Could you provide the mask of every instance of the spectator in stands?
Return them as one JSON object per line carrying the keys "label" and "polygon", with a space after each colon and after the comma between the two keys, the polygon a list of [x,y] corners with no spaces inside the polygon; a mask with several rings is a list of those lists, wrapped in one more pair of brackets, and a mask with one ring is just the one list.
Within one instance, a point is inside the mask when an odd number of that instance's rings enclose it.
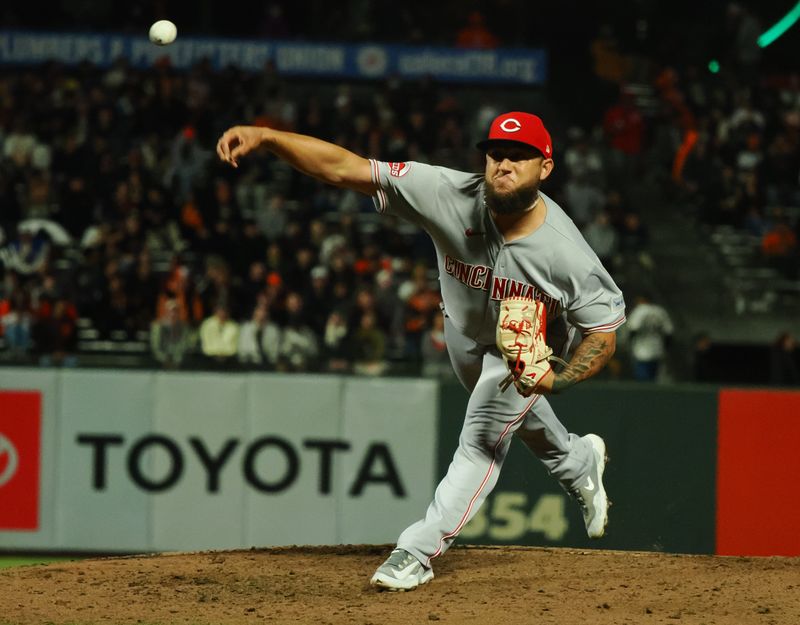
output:
{"label": "spectator in stands", "polygon": [[25,292],[21,290],[17,290],[4,299],[0,300],[0,333],[4,338],[10,357],[15,360],[23,359],[31,347],[31,327],[32,317]]}
{"label": "spectator in stands", "polygon": [[161,316],[152,322],[150,329],[150,345],[153,356],[165,369],[179,369],[193,345],[194,339],[190,326],[180,318],[180,308],[177,300],[171,299],[165,302]]}
{"label": "spectator in stands", "polygon": [[231,315],[237,318],[240,316],[239,306],[242,298],[233,282],[227,262],[222,257],[214,255],[207,257],[205,274],[197,284],[197,292],[202,301],[204,310],[212,310],[221,305],[229,310]]}
{"label": "spectator in stands", "polygon": [[674,328],[670,317],[666,310],[661,306],[652,302],[647,295],[641,294],[635,300],[635,307],[628,317],[627,327],[630,337],[631,350],[633,361],[633,371],[635,379],[641,381],[657,381],[667,354],[667,348],[670,344]]}
{"label": "spectator in stands", "polygon": [[264,251],[267,247],[268,243],[266,238],[261,233],[255,221],[248,220],[243,223],[242,232],[242,236],[237,245],[233,261],[235,270],[241,275],[250,269],[254,263],[263,261]]}
{"label": "spectator in stands", "polygon": [[646,270],[652,269],[654,262],[648,250],[649,234],[647,227],[643,224],[638,213],[634,212],[630,212],[624,215],[619,234],[620,251],[626,262],[633,263],[637,263]]}
{"label": "spectator in stands", "polygon": [[332,284],[330,294],[329,309],[337,311],[349,320],[351,311],[353,305],[353,297],[348,283],[338,280]]}
{"label": "spectator in stands", "polygon": [[712,342],[708,332],[700,332],[694,338],[692,367],[693,365],[693,380],[697,382],[713,382],[717,381],[717,372],[713,361],[712,350]]}
{"label": "spectator in stands", "polygon": [[195,128],[189,125],[184,127],[172,144],[169,167],[165,175],[165,186],[171,189],[177,201],[182,202],[190,197],[196,185],[206,173],[206,165],[210,156],[208,150],[203,149],[197,140],[197,133]]}
{"label": "spectator in stands", "polygon": [[27,193],[24,206],[24,216],[28,219],[41,219],[48,220],[51,218],[54,207],[53,197],[49,178],[41,173],[41,171],[36,171],[30,175],[28,182]]}
{"label": "spectator in stands", "polygon": [[569,215],[579,229],[582,229],[594,220],[604,207],[605,196],[600,187],[590,181],[588,172],[582,172],[571,176],[564,187],[565,204]]}
{"label": "spectator in stands", "polygon": [[770,383],[779,386],[796,386],[800,385],[800,365],[798,361],[797,339],[789,332],[781,332],[772,345],[770,355]]}
{"label": "spectator in stands", "polygon": [[36,319],[48,318],[52,316],[54,307],[56,302],[62,294],[57,285],[56,280],[54,275],[48,273],[39,276],[28,282],[28,286],[31,297],[31,306],[34,311]]}
{"label": "spectator in stands", "polygon": [[737,154],[736,161],[738,171],[743,172],[755,172],[757,175],[764,157],[761,135],[757,132],[753,132],[748,134],[743,145]]}
{"label": "spectator in stands", "polygon": [[[98,319],[104,306],[107,285],[103,270],[103,253],[98,245],[88,246],[83,250],[82,261],[76,268],[73,277],[74,291],[76,295],[75,303],[82,316],[94,321]],[[153,311],[149,310],[147,314],[152,315]]]}
{"label": "spectator in stands", "polygon": [[129,296],[121,277],[118,273],[110,278],[105,302],[106,308],[101,318],[98,322],[98,326],[105,337],[114,340],[118,339],[131,340],[135,335],[137,320],[129,304]]}
{"label": "spectator in stands", "polygon": [[453,371],[446,346],[444,334],[444,314],[434,313],[429,329],[424,333],[421,342],[421,349],[423,365],[422,372],[423,376],[438,378],[452,375]]}
{"label": "spectator in stands", "polygon": [[19,111],[11,126],[11,130],[5,136],[2,145],[2,155],[17,167],[22,169],[30,165],[38,142],[36,137],[30,127],[29,112]]}
{"label": "spectator in stands", "polygon": [[256,212],[254,217],[261,234],[270,242],[275,241],[285,234],[288,221],[288,212],[286,208],[286,199],[284,195],[280,193],[275,193],[269,199],[267,205]]}
{"label": "spectator in stands", "polygon": [[764,234],[761,241],[761,248],[763,256],[786,277],[794,279],[797,275],[797,264],[798,260],[797,249],[797,238],[791,227],[789,219],[784,215],[780,209],[776,209],[773,214],[774,218],[773,224]]}
{"label": "spectator in stands", "polygon": [[574,126],[568,132],[569,145],[564,154],[564,161],[570,177],[580,177],[601,188],[604,181],[604,173],[602,157],[596,148],[591,145],[583,129]]}
{"label": "spectator in stands", "polygon": [[[308,239],[310,244],[313,248],[321,253],[321,249],[324,242],[328,235],[328,229],[324,221],[319,218],[313,218],[308,224]],[[342,244],[346,244],[346,239],[340,234]],[[321,262],[325,262],[321,258]]]}
{"label": "spectator in stands", "polygon": [[633,95],[628,91],[620,90],[619,100],[604,113],[603,126],[611,148],[609,166],[611,176],[613,181],[617,183],[627,183],[631,178],[636,166],[636,160],[642,151],[644,142],[645,128],[644,118],[635,103]]}
{"label": "spectator in stands", "polygon": [[362,375],[380,375],[384,373],[388,364],[385,359],[386,349],[386,337],[383,331],[378,327],[376,313],[371,309],[361,315],[358,327],[354,334],[352,341],[352,350],[355,372]]}
{"label": "spectator in stands", "polygon": [[375,300],[371,285],[366,285],[357,288],[352,306],[350,310],[350,314],[349,323],[350,327],[357,328],[361,328],[361,318],[368,314],[375,315]]}
{"label": "spectator in stands", "polygon": [[286,280],[287,284],[291,284],[293,288],[301,292],[305,291],[310,284],[310,275],[313,269],[316,265],[316,257],[314,252],[310,246],[304,244],[294,249],[294,254],[289,268],[283,272],[283,278]]}
{"label": "spectator in stands", "polygon": [[137,210],[125,216],[120,228],[117,245],[120,255],[122,263],[126,266],[131,265],[136,262],[139,255],[145,248],[145,233],[141,217]]}
{"label": "spectator in stands", "polygon": [[191,283],[180,280],[175,280],[169,277],[159,293],[157,302],[156,313],[158,318],[162,317],[167,301],[174,299],[178,304],[179,318],[191,327],[197,327],[203,320],[203,307],[200,299]]}
{"label": "spectator in stands", "polygon": [[694,213],[698,220],[704,223],[714,223],[716,209],[714,203],[719,190],[721,174],[721,165],[718,158],[714,157],[707,134],[701,134],[693,149],[687,156],[679,183],[681,187],[681,198]]}
{"label": "spectator in stands", "polygon": [[[251,311],[255,309],[258,299],[265,291],[267,277],[265,264],[255,260],[249,267],[243,282],[239,291],[241,309],[245,311]],[[240,274],[244,276],[244,272]]]}
{"label": "spectator in stands", "polygon": [[613,188],[608,190],[605,203],[605,212],[608,213],[611,224],[616,229],[621,232],[625,216],[632,211],[628,202],[619,190]]}
{"label": "spectator in stands", "polygon": [[382,269],[376,274],[374,292],[375,309],[382,326],[387,333],[387,351],[391,354],[402,353],[403,347],[403,303],[398,296],[396,287],[394,283],[394,272],[388,269]]}
{"label": "spectator in stands", "polygon": [[800,171],[800,107],[791,114],[787,113],[780,116],[782,127],[772,139],[766,152],[765,181],[765,190],[767,202],[774,205],[800,205],[800,191],[798,191],[798,175]]}
{"label": "spectator in stands", "polygon": [[320,336],[324,333],[325,326],[329,318],[330,286],[328,278],[328,269],[321,265],[317,265],[310,271],[310,283],[306,290],[303,298],[306,304],[308,321],[314,331]]}
{"label": "spectator in stands", "polygon": [[281,329],[269,319],[269,313],[267,305],[256,305],[251,319],[241,325],[239,334],[238,357],[240,363],[262,369],[273,369],[277,365],[281,340]]}
{"label": "spectator in stands", "polygon": [[757,205],[751,204],[746,211],[742,221],[742,225],[744,230],[754,237],[761,240],[769,229],[771,224],[766,219]]}
{"label": "spectator in stands", "polygon": [[348,341],[349,335],[349,330],[347,325],[346,316],[337,310],[333,310],[328,317],[323,332],[323,352],[325,364],[328,371],[335,372],[345,372],[349,370],[352,350]]}
{"label": "spectator in stands", "polygon": [[735,107],[728,117],[718,126],[718,138],[727,143],[735,145],[745,144],[754,135],[758,136],[764,129],[766,125],[766,120],[764,114],[754,104],[752,96],[748,91],[744,90],[735,95],[736,101]]}
{"label": "spectator in stands", "polygon": [[88,226],[92,223],[95,207],[91,193],[89,180],[91,173],[88,161],[88,150],[85,144],[80,143],[77,133],[68,133],[61,148],[56,148],[52,169],[60,174],[61,184],[58,194],[60,198],[60,209],[58,220],[68,231],[73,237],[80,238]]}
{"label": "spectator in stands", "polygon": [[380,245],[370,238],[364,241],[361,251],[354,263],[353,268],[355,274],[358,281],[364,283],[373,283],[375,274],[382,268],[382,251]]}
{"label": "spectator in stands", "polygon": [[467,24],[462,27],[458,32],[456,40],[456,46],[463,48],[492,49],[497,47],[499,43],[498,39],[488,28],[485,22],[485,17],[480,11],[474,10],[469,13]]}
{"label": "spectator in stands", "polygon": [[441,299],[440,293],[431,287],[427,274],[427,267],[423,264],[417,264],[414,268],[411,278],[401,286],[401,298],[405,298],[404,307],[404,324],[405,356],[416,362],[421,358],[421,342],[422,334],[428,329],[428,325],[433,313],[437,310]]}
{"label": "spectator in stands", "polygon": [[128,295],[132,325],[135,330],[145,330],[149,327],[151,315],[156,308],[159,291],[159,282],[153,270],[150,252],[145,248],[139,253],[133,273],[127,278],[125,286]]}
{"label": "spectator in stands", "polygon": [[214,308],[214,313],[203,322],[200,327],[200,339],[202,352],[210,364],[221,365],[230,365],[238,352],[239,325],[229,317],[229,310],[225,304],[219,304]]}
{"label": "spectator in stands", "polygon": [[268,273],[273,272],[281,275],[286,271],[289,261],[283,259],[283,252],[279,243],[275,242],[270,242],[266,248],[264,256],[266,268]]}
{"label": "spectator in stands", "polygon": [[761,57],[761,48],[757,41],[763,30],[757,16],[741,2],[729,2],[727,9],[727,17],[725,27],[726,37],[725,41],[731,48],[724,59],[731,67],[730,72],[745,84],[754,84],[757,78],[757,73]]}
{"label": "spectator in stands", "polygon": [[290,292],[286,297],[285,305],[286,321],[279,351],[279,367],[288,371],[304,372],[318,369],[319,346],[317,337],[313,331],[307,324],[304,317],[304,303],[301,296],[295,292]]}
{"label": "spectator in stands", "polygon": [[599,211],[593,221],[584,228],[582,233],[587,242],[597,255],[605,267],[610,268],[614,265],[619,246],[619,238],[617,232],[611,224],[609,215],[604,211]]}
{"label": "spectator in stands", "polygon": [[334,283],[341,282],[347,285],[348,291],[352,289],[356,281],[353,269],[352,257],[353,255],[352,250],[346,246],[341,246],[330,258],[328,267],[329,273],[329,279]]}
{"label": "spectator in stands", "polygon": [[316,236],[319,239],[317,243],[317,248],[319,252],[319,262],[324,265],[329,265],[334,257],[339,254],[348,247],[348,238],[341,232],[330,232],[324,231]]}
{"label": "spectator in stands", "polygon": [[24,229],[19,231],[16,239],[0,251],[0,258],[9,269],[13,270],[22,276],[29,276],[42,271],[45,267],[49,256],[50,246],[45,237],[40,234],[34,235],[31,231]]}
{"label": "spectator in stands", "polygon": [[597,35],[589,44],[590,49],[593,60],[593,70],[596,77],[610,84],[621,84],[627,80],[632,68],[633,59],[628,55],[624,54],[617,34],[610,23],[601,23],[598,29]]}
{"label": "spectator in stands", "polygon": [[[267,274],[266,281],[266,286],[263,295],[267,305],[271,306],[278,301],[283,294],[284,290],[284,283],[282,278],[278,272],[272,271]],[[262,297],[260,293],[259,298]]]}
{"label": "spectator in stands", "polygon": [[55,365],[74,366],[78,363],[74,354],[77,348],[77,311],[75,307],[67,298],[60,296],[55,301],[51,311],[43,309],[34,324],[32,333],[36,351],[40,356],[40,365],[45,366]]}
{"label": "spectator in stands", "polygon": [[[711,206],[709,223],[717,224],[738,225],[742,209],[746,202],[744,187],[736,176],[735,168],[726,164],[721,170],[721,177],[717,186],[715,185],[715,206]],[[712,180],[712,185],[716,181]]]}

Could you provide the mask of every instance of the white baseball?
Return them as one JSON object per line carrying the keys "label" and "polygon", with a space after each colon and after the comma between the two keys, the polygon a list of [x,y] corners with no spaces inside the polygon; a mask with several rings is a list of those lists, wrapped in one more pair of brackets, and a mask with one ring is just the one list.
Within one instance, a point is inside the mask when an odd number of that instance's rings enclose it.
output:
{"label": "white baseball", "polygon": [[149,34],[149,38],[155,45],[167,45],[171,43],[176,39],[177,33],[177,29],[174,23],[168,20],[159,20],[150,26]]}

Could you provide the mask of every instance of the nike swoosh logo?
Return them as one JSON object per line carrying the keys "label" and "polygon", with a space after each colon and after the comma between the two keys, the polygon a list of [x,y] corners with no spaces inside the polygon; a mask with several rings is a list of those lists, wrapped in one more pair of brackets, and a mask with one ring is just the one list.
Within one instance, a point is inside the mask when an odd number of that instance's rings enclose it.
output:
{"label": "nike swoosh logo", "polygon": [[467,228],[465,231],[465,236],[469,237],[478,236],[485,234],[484,232],[480,231],[476,231],[471,228]]}
{"label": "nike swoosh logo", "polygon": [[392,572],[393,576],[397,579],[404,579],[410,575],[417,563],[413,562],[401,570],[394,572]]}
{"label": "nike swoosh logo", "polygon": [[595,486],[591,478],[591,476],[590,475],[587,479],[587,484],[584,488],[589,491],[593,491],[595,488]]}

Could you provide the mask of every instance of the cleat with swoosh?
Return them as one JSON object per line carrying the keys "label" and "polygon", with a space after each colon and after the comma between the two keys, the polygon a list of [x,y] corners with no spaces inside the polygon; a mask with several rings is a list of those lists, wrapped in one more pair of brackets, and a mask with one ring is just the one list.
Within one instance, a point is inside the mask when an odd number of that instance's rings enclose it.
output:
{"label": "cleat with swoosh", "polygon": [[395,548],[387,559],[376,571],[370,581],[370,585],[379,589],[393,591],[405,591],[412,590],[430,581],[434,576],[432,569],[424,566],[417,558],[404,549]]}
{"label": "cleat with swoosh", "polygon": [[610,505],[602,480],[606,464],[608,460],[605,443],[602,438],[594,434],[588,434],[582,438],[590,444],[594,457],[594,463],[589,473],[580,484],[572,489],[570,493],[578,502],[581,507],[588,537],[596,539],[603,537],[608,521],[608,509]]}

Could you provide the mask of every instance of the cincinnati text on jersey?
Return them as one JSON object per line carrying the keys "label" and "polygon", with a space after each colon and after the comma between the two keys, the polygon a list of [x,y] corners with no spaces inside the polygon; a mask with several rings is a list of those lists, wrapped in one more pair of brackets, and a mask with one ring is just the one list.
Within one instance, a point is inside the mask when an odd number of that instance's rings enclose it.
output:
{"label": "cincinnati text on jersey", "polygon": [[528,297],[542,302],[545,306],[549,315],[560,313],[560,302],[555,298],[549,295],[536,286],[505,277],[494,275],[491,268],[486,266],[469,264],[445,254],[444,268],[446,273],[452,276],[460,282],[473,289],[488,291],[491,299],[499,301],[508,297]]}

